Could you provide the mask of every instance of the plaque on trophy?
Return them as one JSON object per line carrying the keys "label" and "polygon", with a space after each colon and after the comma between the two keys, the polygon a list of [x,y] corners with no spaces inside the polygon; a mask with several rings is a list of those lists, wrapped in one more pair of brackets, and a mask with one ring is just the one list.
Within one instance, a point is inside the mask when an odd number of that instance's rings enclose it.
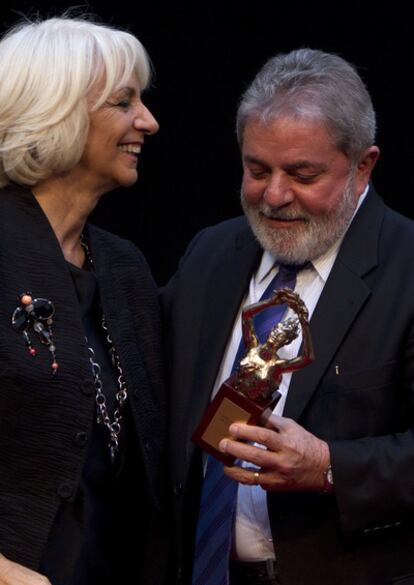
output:
{"label": "plaque on trophy", "polygon": [[[313,351],[308,322],[308,312],[304,303],[298,294],[289,289],[279,289],[269,298],[248,306],[242,312],[242,333],[245,346],[245,354],[235,371],[221,386],[218,392],[208,407],[192,438],[198,446],[227,465],[234,464],[234,457],[222,453],[218,448],[219,442],[229,435],[229,426],[236,421],[254,425],[264,424],[271,414],[281,395],[278,391],[282,378],[282,374],[300,369],[313,361]],[[264,342],[259,341],[254,325],[254,316],[272,307],[283,304],[291,308],[295,316],[280,321],[273,326]],[[277,352],[293,341],[302,330],[302,346],[300,355],[292,359],[282,359]]]}

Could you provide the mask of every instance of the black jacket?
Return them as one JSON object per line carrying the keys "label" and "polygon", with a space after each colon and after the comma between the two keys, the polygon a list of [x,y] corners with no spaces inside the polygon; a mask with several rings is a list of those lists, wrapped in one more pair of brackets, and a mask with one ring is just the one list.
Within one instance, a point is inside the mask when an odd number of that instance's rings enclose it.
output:
{"label": "black jacket", "polygon": [[[394,583],[414,584],[414,223],[386,207],[371,188],[346,235],[312,317],[310,327],[316,356],[314,363],[293,374],[284,413],[330,444],[336,492],[331,496],[308,493],[268,493],[268,510],[283,585],[384,585]],[[204,230],[194,239],[182,261],[179,270],[164,292],[171,386],[170,462],[180,527],[184,511],[186,519],[191,521],[182,538],[191,543],[195,520],[195,510],[200,474],[199,453],[191,441],[191,436],[208,403],[230,332],[253,271],[257,268],[262,252],[244,218],[238,218]]]}
{"label": "black jacket", "polygon": [[[0,551],[9,558],[36,570],[60,503],[74,498],[82,472],[87,444],[78,438],[90,435],[95,408],[94,387],[78,302],[69,271],[54,232],[31,192],[16,186],[10,186],[0,192]],[[136,566],[137,583],[158,583],[165,563],[164,518],[161,503],[161,491],[165,485],[163,463],[165,416],[159,313],[156,287],[143,257],[133,244],[89,225],[88,237],[95,266],[103,310],[120,359],[129,392],[129,403],[137,436],[136,465],[142,468],[143,493],[128,505],[142,509],[143,526],[137,526],[137,560],[142,554],[147,558]],[[19,295],[25,291],[52,300],[56,310],[53,326],[59,370],[55,377],[51,376],[50,355],[46,348],[40,348],[35,358],[29,356],[21,335],[12,329],[11,315],[19,303]]]}

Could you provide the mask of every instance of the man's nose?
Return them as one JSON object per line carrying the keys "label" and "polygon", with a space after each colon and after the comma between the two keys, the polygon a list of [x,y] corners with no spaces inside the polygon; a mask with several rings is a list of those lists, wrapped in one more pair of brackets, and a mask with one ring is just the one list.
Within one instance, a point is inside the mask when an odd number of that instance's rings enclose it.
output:
{"label": "man's nose", "polygon": [[279,173],[271,176],[270,180],[264,192],[263,197],[264,201],[272,207],[281,207],[292,202],[294,199],[294,193],[292,189],[291,182],[288,177],[282,175]]}

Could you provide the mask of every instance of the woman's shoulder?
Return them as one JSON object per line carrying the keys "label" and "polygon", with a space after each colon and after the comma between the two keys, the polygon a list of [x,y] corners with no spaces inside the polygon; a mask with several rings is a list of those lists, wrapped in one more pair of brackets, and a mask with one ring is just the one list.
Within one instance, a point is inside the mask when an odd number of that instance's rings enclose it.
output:
{"label": "woman's shoulder", "polygon": [[129,259],[135,263],[139,261],[146,264],[145,258],[140,250],[135,243],[103,229],[93,224],[88,224],[87,229],[87,236],[93,252],[102,255],[112,263],[119,257],[120,260],[125,261]]}
{"label": "woman's shoulder", "polygon": [[86,232],[94,262],[100,277],[127,279],[129,283],[134,277],[141,285],[145,281],[151,290],[155,289],[155,284],[152,273],[144,256],[137,246],[131,241],[109,232],[92,224],[88,224]]}

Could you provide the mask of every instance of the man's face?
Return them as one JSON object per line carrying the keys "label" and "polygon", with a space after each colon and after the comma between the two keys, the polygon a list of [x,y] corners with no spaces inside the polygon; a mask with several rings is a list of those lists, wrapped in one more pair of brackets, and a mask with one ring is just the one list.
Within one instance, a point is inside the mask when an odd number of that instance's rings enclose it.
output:
{"label": "man's face", "polygon": [[318,120],[296,120],[283,116],[266,124],[254,118],[250,119],[245,128],[242,149],[243,172],[242,191],[242,206],[254,232],[264,249],[270,251],[282,263],[300,264],[316,258],[328,250],[335,241],[342,236],[356,207],[359,196],[365,188],[378,154],[376,146],[369,148],[359,163],[352,166],[349,158],[334,146],[322,122]]}

